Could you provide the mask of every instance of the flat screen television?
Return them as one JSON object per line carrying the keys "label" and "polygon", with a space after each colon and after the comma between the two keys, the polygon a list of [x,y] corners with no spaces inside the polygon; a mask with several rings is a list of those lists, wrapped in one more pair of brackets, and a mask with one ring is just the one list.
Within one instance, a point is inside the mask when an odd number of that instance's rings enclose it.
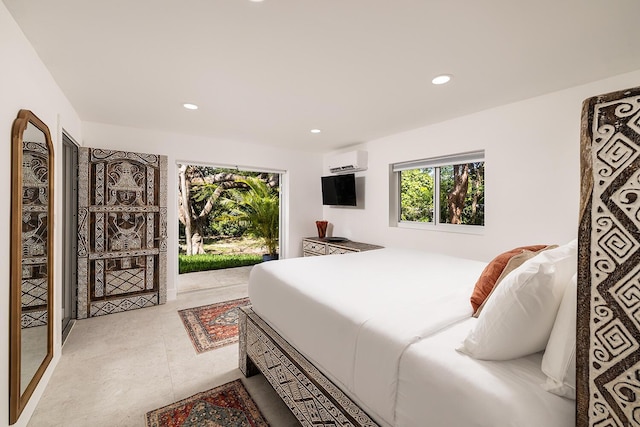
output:
{"label": "flat screen television", "polygon": [[322,191],[323,205],[342,206],[356,206],[356,193],[355,174],[340,174],[342,175],[321,176],[322,184]]}

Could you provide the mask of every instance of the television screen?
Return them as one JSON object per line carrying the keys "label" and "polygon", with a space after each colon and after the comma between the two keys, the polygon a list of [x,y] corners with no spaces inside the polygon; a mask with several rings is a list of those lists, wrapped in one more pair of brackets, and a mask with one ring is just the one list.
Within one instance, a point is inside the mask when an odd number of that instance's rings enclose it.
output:
{"label": "television screen", "polygon": [[345,174],[343,175],[339,175],[325,176],[321,177],[322,181],[322,189],[323,205],[346,206],[356,206],[356,195],[355,174]]}

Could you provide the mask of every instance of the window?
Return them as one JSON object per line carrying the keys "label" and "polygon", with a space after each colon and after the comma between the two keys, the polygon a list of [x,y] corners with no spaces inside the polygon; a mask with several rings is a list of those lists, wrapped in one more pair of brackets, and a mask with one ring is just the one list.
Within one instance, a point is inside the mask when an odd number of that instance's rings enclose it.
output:
{"label": "window", "polygon": [[484,178],[485,172],[484,151],[392,164],[393,176],[397,183],[397,212],[396,225],[428,224],[435,226],[446,224],[457,226],[484,226],[485,217],[484,210]]}
{"label": "window", "polygon": [[398,172],[400,175],[400,221],[423,222],[432,223],[434,219],[434,191],[435,183],[434,174],[435,168],[417,168]]}

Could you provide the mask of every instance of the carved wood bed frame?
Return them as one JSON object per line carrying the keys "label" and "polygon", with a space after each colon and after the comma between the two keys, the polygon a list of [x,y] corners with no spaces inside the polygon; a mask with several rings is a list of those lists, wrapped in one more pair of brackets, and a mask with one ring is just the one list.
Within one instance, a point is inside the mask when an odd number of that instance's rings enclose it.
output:
{"label": "carved wood bed frame", "polygon": [[303,426],[353,426],[372,427],[379,426],[373,420],[315,367],[259,317],[250,306],[241,308],[239,312],[239,366],[244,375],[248,377],[261,372]]}
{"label": "carved wood bed frame", "polygon": [[588,98],[583,104],[581,130],[581,193],[578,262],[577,387],[577,426],[619,427],[640,425],[640,87]]}
{"label": "carved wood bed frame", "polygon": [[[581,190],[578,257],[578,269],[576,426],[581,427],[617,427],[640,426],[640,87],[589,98],[583,102],[581,141]],[[262,320],[250,307],[241,308],[239,321],[240,337],[240,369],[248,377],[261,371],[303,426],[377,426],[375,422],[326,377]]]}

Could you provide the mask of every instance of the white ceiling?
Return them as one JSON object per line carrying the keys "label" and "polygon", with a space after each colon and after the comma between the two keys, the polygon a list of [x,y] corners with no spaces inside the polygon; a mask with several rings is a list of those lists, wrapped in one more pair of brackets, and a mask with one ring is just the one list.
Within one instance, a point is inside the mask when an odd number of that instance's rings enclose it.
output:
{"label": "white ceiling", "polygon": [[[74,107],[82,120],[162,130],[315,151],[327,151],[492,107],[631,71],[640,69],[640,0],[266,0],[260,4],[246,0],[3,0]],[[442,72],[455,76],[450,84],[436,87],[429,81]],[[198,103],[200,110],[190,112],[181,107],[184,102]],[[319,135],[310,134],[312,127],[323,130]]]}

